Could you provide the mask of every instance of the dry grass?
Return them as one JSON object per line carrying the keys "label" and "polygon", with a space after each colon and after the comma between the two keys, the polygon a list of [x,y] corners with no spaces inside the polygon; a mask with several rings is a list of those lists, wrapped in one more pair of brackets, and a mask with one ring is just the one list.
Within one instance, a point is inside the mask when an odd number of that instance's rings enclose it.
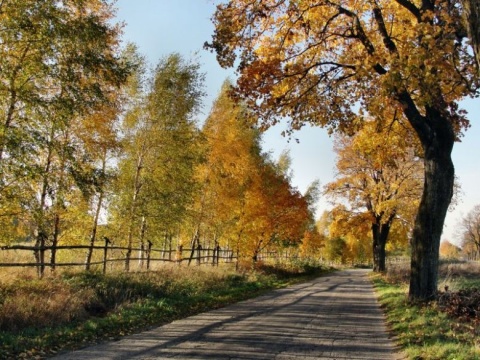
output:
{"label": "dry grass", "polygon": [[[457,289],[463,286],[467,280],[467,282],[471,280],[479,279],[480,271],[480,262],[441,262],[439,269],[439,288],[444,289],[446,285],[450,289]],[[389,265],[384,279],[393,284],[408,284],[410,273],[410,262],[404,262],[402,263],[397,263]]]}
{"label": "dry grass", "polygon": [[208,289],[223,281],[227,276],[234,276],[232,267],[222,267],[221,271],[212,267],[182,267],[165,265],[161,271],[124,273],[120,272],[112,273],[104,276],[96,272],[89,273],[85,272],[59,269],[52,273],[48,270],[44,278],[38,279],[34,270],[29,268],[20,271],[16,269],[1,269],[0,276],[0,331],[18,332],[26,328],[46,328],[70,323],[76,320],[83,320],[92,315],[96,316],[105,314],[110,311],[148,296],[160,297],[165,294],[179,292],[186,294],[200,292],[204,289]]}
{"label": "dry grass", "polygon": [[257,270],[250,273],[236,273],[233,265],[214,267],[204,265],[187,267],[165,266],[159,271],[121,273],[113,272],[104,275],[97,272],[75,271],[58,271],[39,280],[34,274],[12,272],[0,282],[0,359],[35,358],[42,359],[55,353],[61,349],[74,348],[106,339],[114,338],[145,329],[204,311],[256,296],[270,289],[282,287],[312,276],[311,272],[300,273],[292,271],[289,278],[280,277]]}
{"label": "dry grass", "polygon": [[85,307],[88,302],[93,298],[93,292],[88,290],[76,291],[62,282],[56,279],[40,280],[23,280],[10,285],[0,285],[0,330],[7,331],[16,332],[28,327],[50,327],[55,325],[68,323],[72,321],[86,318],[87,314]]}

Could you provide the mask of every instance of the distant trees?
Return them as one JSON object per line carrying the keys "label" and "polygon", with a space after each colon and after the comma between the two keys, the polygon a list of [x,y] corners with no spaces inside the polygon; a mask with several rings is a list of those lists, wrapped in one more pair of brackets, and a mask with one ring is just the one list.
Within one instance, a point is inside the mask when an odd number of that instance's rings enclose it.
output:
{"label": "distant trees", "polygon": [[461,252],[462,249],[457,246],[446,240],[445,240],[441,242],[440,247],[440,256],[445,259],[450,260],[457,260],[460,258]]}
{"label": "distant trees", "polygon": [[309,224],[313,223],[313,212],[312,205],[316,200],[312,190],[304,195],[292,187],[288,175],[290,161],[286,153],[277,164],[261,151],[259,130],[251,125],[254,121],[250,112],[241,104],[234,102],[230,96],[231,84],[227,81],[224,85],[203,128],[203,133],[206,143],[205,162],[199,166],[197,173],[202,189],[199,194],[196,204],[196,219],[193,234],[209,234],[215,245],[228,246],[235,250],[239,257],[255,262],[262,250],[280,249],[289,244],[299,244]]}
{"label": "distant trees", "polygon": [[461,244],[463,253],[465,254],[467,258],[476,260],[480,259],[480,205],[475,205],[470,211],[461,221],[459,227],[459,232],[461,236]]}
{"label": "distant trees", "polygon": [[[373,271],[385,271],[385,250],[392,224],[397,221],[411,229],[423,186],[423,167],[420,148],[408,124],[403,124],[394,118],[391,122],[382,123],[369,121],[353,136],[338,135],[336,139],[335,148],[337,155],[337,171],[336,180],[326,186],[326,193],[337,201],[347,201],[351,208],[342,207],[343,211],[338,210],[335,221],[337,226],[341,224],[348,234],[352,228],[361,237],[372,239]],[[366,224],[370,224],[370,236],[361,230]]]}

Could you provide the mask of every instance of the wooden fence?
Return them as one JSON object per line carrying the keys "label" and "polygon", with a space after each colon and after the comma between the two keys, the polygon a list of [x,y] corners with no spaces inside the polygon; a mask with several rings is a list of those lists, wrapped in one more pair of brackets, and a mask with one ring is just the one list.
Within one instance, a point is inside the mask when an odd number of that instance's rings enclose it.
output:
{"label": "wooden fence", "polygon": [[37,253],[41,251],[43,260],[47,252],[54,253],[64,250],[83,250],[87,251],[91,249],[101,253],[101,256],[97,253],[94,261],[86,262],[87,261],[51,262],[16,262],[0,261],[0,267],[37,267],[41,274],[46,267],[53,269],[60,267],[95,266],[100,266],[104,274],[107,270],[107,264],[119,263],[127,261],[126,253],[130,250],[131,254],[137,253],[139,256],[129,256],[129,263],[137,262],[139,269],[145,269],[149,270],[153,262],[174,263],[179,265],[187,261],[189,265],[193,262],[198,265],[205,264],[210,264],[217,267],[219,263],[233,263],[237,258],[231,249],[223,249],[218,246],[211,249],[200,246],[192,249],[183,248],[181,245],[175,249],[154,249],[151,242],[148,242],[147,246],[139,248],[129,248],[112,244],[106,237],[104,245],[100,246],[81,245],[49,246],[38,247],[25,245],[16,245],[0,247],[0,251],[16,251]]}

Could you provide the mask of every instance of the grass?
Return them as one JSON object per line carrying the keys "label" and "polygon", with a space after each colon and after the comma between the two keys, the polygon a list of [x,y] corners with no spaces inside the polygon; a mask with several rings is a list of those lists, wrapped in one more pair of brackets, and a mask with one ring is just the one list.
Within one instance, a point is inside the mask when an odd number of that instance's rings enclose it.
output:
{"label": "grass", "polygon": [[[408,301],[408,286],[404,280],[409,277],[405,270],[395,268],[384,276],[377,275],[373,276],[380,302],[386,314],[388,323],[408,359],[425,360],[442,359],[449,360],[467,360],[480,359],[480,330],[478,326],[478,322],[461,320],[450,315],[441,302],[435,302],[425,305],[413,304]],[[470,265],[458,265],[454,266],[442,266],[440,271],[441,277],[439,283],[452,289],[459,290],[467,288],[474,288],[478,286],[479,267]]]}
{"label": "grass", "polygon": [[169,267],[160,271],[140,273],[116,273],[104,275],[96,272],[65,272],[40,280],[27,276],[17,275],[14,279],[3,276],[0,286],[0,359],[43,359],[64,350],[77,348],[103,341],[117,339],[122,336],[160,325],[195,314],[259,295],[269,290],[282,287],[319,275],[324,269],[306,264],[297,264],[288,266],[264,267],[252,272],[237,273],[231,269],[198,267],[187,268]]}

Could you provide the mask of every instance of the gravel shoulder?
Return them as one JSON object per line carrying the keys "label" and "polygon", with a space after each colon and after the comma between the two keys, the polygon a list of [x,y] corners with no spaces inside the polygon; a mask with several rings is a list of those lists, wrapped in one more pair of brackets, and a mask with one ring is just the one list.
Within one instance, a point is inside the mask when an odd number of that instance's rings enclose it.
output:
{"label": "gravel shoulder", "polygon": [[383,315],[375,296],[372,285],[368,277],[369,270],[354,269],[336,272],[305,283],[274,291],[262,296],[226,307],[187,318],[141,333],[125,337],[118,341],[110,342],[57,356],[57,360],[80,360],[85,359],[106,360],[135,359],[260,359],[291,360],[336,359],[394,360],[402,358],[388,334]]}

